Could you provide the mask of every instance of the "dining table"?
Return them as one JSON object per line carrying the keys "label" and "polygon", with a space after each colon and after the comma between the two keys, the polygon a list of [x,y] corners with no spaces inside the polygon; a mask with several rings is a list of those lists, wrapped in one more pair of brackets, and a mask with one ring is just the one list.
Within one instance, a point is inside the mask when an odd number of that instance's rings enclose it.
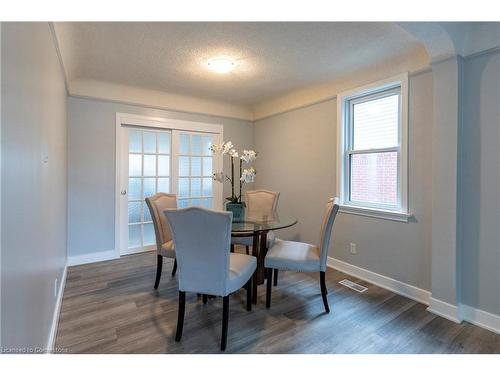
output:
{"label": "dining table", "polygon": [[253,237],[252,253],[257,259],[257,267],[252,280],[252,301],[255,305],[257,301],[257,287],[264,283],[265,276],[264,261],[268,248],[267,247],[267,235],[269,231],[274,231],[290,227],[298,223],[298,219],[288,216],[282,216],[277,214],[272,217],[265,216],[257,218],[247,219],[240,221],[233,221],[231,229],[231,237]]}

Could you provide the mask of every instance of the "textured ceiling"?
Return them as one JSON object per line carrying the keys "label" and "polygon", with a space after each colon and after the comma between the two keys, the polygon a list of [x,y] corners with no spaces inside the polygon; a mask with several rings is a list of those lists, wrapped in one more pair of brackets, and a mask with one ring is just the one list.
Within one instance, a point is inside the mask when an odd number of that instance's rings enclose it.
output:
{"label": "textured ceiling", "polygon": [[[136,23],[132,22],[106,23],[56,23],[55,28],[69,84],[75,79],[90,79],[111,82],[174,93],[227,101],[240,104],[253,105],[297,89],[341,78],[348,74],[410,54],[426,54],[424,47],[411,35],[393,23],[159,23]],[[237,60],[237,69],[226,75],[218,75],[206,69],[206,61],[210,58],[222,55],[230,56]]]}

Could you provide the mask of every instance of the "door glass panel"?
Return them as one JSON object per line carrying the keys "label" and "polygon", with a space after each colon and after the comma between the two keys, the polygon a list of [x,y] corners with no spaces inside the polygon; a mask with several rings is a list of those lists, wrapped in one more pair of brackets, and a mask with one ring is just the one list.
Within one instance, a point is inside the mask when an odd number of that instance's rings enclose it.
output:
{"label": "door glass panel", "polygon": [[146,203],[144,206],[143,204],[144,210],[144,222],[148,222],[152,221],[151,214],[151,213]]}
{"label": "door glass panel", "polygon": [[191,197],[200,197],[201,195],[201,178],[192,178],[191,181]]}
{"label": "door glass panel", "polygon": [[128,204],[128,248],[136,250],[156,244],[155,235],[150,212],[144,199],[155,194],[157,191],[170,192],[170,165],[171,135],[170,131],[146,129],[128,128],[129,152]]}
{"label": "door glass panel", "polygon": [[156,153],[156,134],[155,132],[151,132],[147,131],[149,132],[144,132],[143,138],[144,146],[144,152],[147,153]]}
{"label": "door glass panel", "polygon": [[212,178],[203,178],[203,196],[212,196],[212,186],[213,182]]}
{"label": "door glass panel", "polygon": [[170,154],[170,146],[171,140],[170,133],[164,132],[158,134],[158,153],[163,154]]}
{"label": "door glass panel", "polygon": [[187,199],[179,199],[178,202],[178,207],[180,208],[184,208],[188,207],[189,203],[189,200]]}
{"label": "door glass panel", "polygon": [[168,178],[159,178],[158,181],[158,192],[170,193],[170,179]]}
{"label": "door glass panel", "polygon": [[140,178],[129,178],[128,196],[129,200],[140,200],[141,198],[141,188],[142,179]]}
{"label": "door glass panel", "polygon": [[179,176],[183,176],[178,179],[178,192],[179,198],[189,198],[191,199],[179,202],[179,207],[192,205],[202,206],[212,208],[213,186],[214,182],[212,178],[213,168],[214,161],[210,150],[210,146],[213,142],[213,136],[189,132],[191,133],[183,133],[179,134],[179,147],[181,156],[179,156],[178,161]]}
{"label": "door glass panel", "polygon": [[202,143],[202,151],[203,155],[207,155],[207,156],[211,155],[210,147],[213,143],[212,140],[212,136],[203,136]]}
{"label": "door glass panel", "polygon": [[179,158],[179,176],[189,176],[189,157],[181,156]]}
{"label": "door glass panel", "polygon": [[190,142],[190,138],[188,134],[181,134],[179,138],[179,154],[186,155],[188,155],[190,152],[190,148],[189,146]]}
{"label": "door glass panel", "polygon": [[212,176],[213,172],[212,171],[212,157],[204,157],[203,160],[203,176]]}
{"label": "door glass panel", "polygon": [[134,225],[129,225],[129,242],[128,247],[131,248],[136,248],[141,246],[141,235],[142,237],[141,228],[141,224],[136,224]]}
{"label": "door glass panel", "polygon": [[180,198],[187,197],[189,197],[189,178],[179,178],[179,190],[178,194]]}
{"label": "door glass panel", "polygon": [[191,176],[201,176],[202,174],[202,168],[201,161],[201,157],[191,157]]}
{"label": "door glass panel", "polygon": [[140,223],[141,221],[141,203],[139,202],[129,202],[128,205],[128,211],[129,223]]}
{"label": "door glass panel", "polygon": [[154,228],[152,223],[148,223],[144,224],[144,245],[146,246],[155,244],[155,237]]}
{"label": "door glass panel", "polygon": [[158,156],[158,175],[161,176],[169,176],[170,174],[170,157],[166,155],[162,155]]}
{"label": "door glass panel", "polygon": [[156,178],[144,178],[143,183],[143,188],[144,198],[149,197],[155,194],[156,192]]}
{"label": "door glass panel", "polygon": [[198,135],[192,135],[191,138],[191,154],[194,155],[201,155],[202,153],[202,136]]}
{"label": "door glass panel", "polygon": [[138,130],[130,130],[129,133],[129,152],[135,152],[139,153],[142,152],[142,132]]}
{"label": "door glass panel", "polygon": [[156,155],[144,155],[144,176],[155,176],[156,174]]}
{"label": "door glass panel", "polygon": [[129,157],[129,176],[140,176],[142,173],[142,155],[138,154],[130,154]]}

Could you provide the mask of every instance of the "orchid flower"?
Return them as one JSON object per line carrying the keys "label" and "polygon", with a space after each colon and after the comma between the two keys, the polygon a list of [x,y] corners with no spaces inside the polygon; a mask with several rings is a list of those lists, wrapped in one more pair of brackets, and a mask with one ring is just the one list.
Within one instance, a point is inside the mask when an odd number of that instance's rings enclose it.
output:
{"label": "orchid flower", "polygon": [[228,152],[229,155],[234,158],[238,158],[239,156],[238,152],[233,148],[231,148]]}
{"label": "orchid flower", "polygon": [[233,148],[234,147],[231,141],[227,141],[229,142],[224,143],[222,147],[222,154],[225,154],[230,152]]}
{"label": "orchid flower", "polygon": [[251,168],[242,170],[242,174],[240,180],[246,183],[253,183],[256,175],[256,171],[252,166]]}
{"label": "orchid flower", "polygon": [[247,163],[249,163],[255,160],[257,155],[255,151],[251,150],[243,150],[243,153],[240,158]]}

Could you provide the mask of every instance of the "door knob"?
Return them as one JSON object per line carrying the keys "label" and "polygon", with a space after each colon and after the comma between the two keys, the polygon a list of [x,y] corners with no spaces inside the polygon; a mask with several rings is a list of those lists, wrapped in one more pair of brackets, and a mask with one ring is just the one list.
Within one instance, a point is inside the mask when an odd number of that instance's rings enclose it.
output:
{"label": "door knob", "polygon": [[127,194],[127,190],[123,189],[121,192],[121,195],[126,195]]}

